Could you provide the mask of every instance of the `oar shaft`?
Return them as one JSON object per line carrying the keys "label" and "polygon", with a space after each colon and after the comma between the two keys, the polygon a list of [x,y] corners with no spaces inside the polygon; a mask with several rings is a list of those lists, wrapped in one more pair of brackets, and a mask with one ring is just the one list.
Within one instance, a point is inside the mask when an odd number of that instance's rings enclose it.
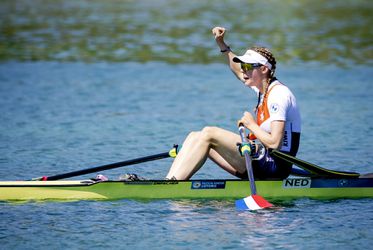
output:
{"label": "oar shaft", "polygon": [[[244,151],[245,163],[246,161],[246,167],[249,179],[251,191],[252,195],[255,195],[257,193],[256,188],[254,176],[252,167],[251,158],[248,151]],[[248,142],[245,136],[245,129],[243,126],[239,126],[239,131],[241,138],[242,143],[246,143]]]}
{"label": "oar shaft", "polygon": [[361,175],[359,173],[353,172],[339,171],[323,168],[319,166],[297,158],[293,156],[289,155],[277,150],[273,150],[269,153],[275,157],[286,161],[299,167],[311,173],[312,176],[322,177],[337,178],[357,178]]}
{"label": "oar shaft", "polygon": [[56,175],[47,177],[47,180],[56,180],[68,178],[87,174],[106,170],[112,169],[129,165],[133,165],[150,161],[160,159],[166,158],[170,157],[169,152],[164,152],[166,153],[162,153],[144,157],[129,160],[115,163],[86,169],[70,172]]}
{"label": "oar shaft", "polygon": [[49,177],[45,176],[31,179],[31,180],[36,181],[45,180],[43,181],[50,180],[56,180],[73,177],[101,171],[112,169],[125,166],[137,164],[155,160],[171,157],[175,158],[178,152],[178,145],[175,144],[173,148],[170,151],[143,157],[125,161],[114,163],[96,167],[81,170],[50,176]]}

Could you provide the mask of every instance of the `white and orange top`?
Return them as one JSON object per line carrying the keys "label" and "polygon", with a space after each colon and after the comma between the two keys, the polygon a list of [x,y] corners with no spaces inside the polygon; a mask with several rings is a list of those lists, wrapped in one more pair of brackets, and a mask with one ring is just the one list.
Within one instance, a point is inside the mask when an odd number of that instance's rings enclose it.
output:
{"label": "white and orange top", "polygon": [[[299,140],[301,129],[301,118],[295,97],[289,89],[289,88],[277,80],[271,83],[267,92],[261,99],[257,109],[257,123],[265,132],[271,133],[271,121],[285,121],[285,130],[282,142],[282,146],[280,150],[286,152],[290,152],[297,151],[299,146]],[[252,140],[256,138],[251,133],[249,138]]]}

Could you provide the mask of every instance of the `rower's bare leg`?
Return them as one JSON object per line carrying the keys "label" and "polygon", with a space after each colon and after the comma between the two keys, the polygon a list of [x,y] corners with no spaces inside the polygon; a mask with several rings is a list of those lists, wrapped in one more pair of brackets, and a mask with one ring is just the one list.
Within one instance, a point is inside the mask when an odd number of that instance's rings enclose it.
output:
{"label": "rower's bare leg", "polygon": [[220,166],[225,165],[224,169],[228,170],[228,164],[232,168],[229,172],[237,171],[241,173],[245,172],[245,163],[243,158],[239,154],[237,150],[236,143],[240,141],[239,135],[223,129],[215,127],[205,127],[202,131],[190,133],[184,142],[181,150],[175,159],[166,177],[167,178],[181,180],[188,179],[197,171],[198,171],[205,162],[211,152],[212,159],[216,162],[221,163]]}
{"label": "rower's bare leg", "polygon": [[166,177],[168,179],[175,179],[179,180],[188,179],[203,165],[207,158],[209,147],[208,143],[204,140],[201,140],[202,134],[202,130],[197,132],[191,132],[187,137],[183,143],[180,151],[174,161]]}
{"label": "rower's bare leg", "polygon": [[210,149],[209,155],[209,159],[210,159],[216,164],[226,171],[235,176],[238,176],[243,173],[239,171],[236,168],[231,165],[220,155],[213,149]]}

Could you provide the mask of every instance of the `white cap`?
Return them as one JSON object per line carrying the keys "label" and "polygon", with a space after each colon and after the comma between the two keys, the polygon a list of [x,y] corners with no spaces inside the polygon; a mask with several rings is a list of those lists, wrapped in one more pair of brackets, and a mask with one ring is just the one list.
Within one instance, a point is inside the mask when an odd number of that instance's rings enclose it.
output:
{"label": "white cap", "polygon": [[245,63],[249,63],[251,64],[258,63],[267,66],[270,70],[272,69],[272,65],[268,62],[267,58],[266,58],[257,52],[253,50],[247,50],[245,54],[242,56],[238,56],[233,58],[233,61],[237,63],[241,63],[241,62]]}

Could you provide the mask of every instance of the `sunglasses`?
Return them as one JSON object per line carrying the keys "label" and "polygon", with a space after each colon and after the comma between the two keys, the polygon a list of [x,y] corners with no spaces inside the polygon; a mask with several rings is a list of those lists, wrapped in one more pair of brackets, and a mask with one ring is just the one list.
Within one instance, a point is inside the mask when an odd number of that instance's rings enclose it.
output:
{"label": "sunglasses", "polygon": [[249,71],[255,69],[253,68],[257,68],[263,65],[260,64],[258,63],[253,64],[245,63],[241,63],[241,69],[244,71]]}

